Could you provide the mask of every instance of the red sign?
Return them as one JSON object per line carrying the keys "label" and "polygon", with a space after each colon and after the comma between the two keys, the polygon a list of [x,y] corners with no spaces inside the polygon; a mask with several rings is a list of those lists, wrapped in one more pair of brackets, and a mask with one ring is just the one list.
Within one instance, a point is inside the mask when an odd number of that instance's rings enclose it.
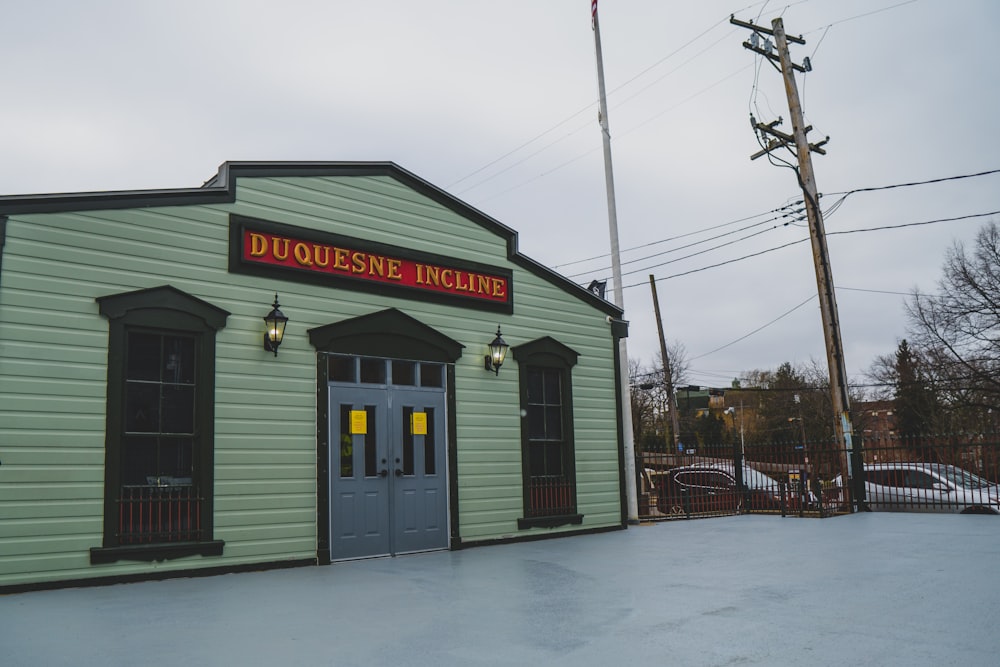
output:
{"label": "red sign", "polygon": [[347,244],[326,243],[263,230],[244,227],[242,231],[240,256],[243,263],[285,268],[314,273],[411,288],[501,304],[509,303],[510,277],[500,273],[449,266],[438,261],[424,261],[390,253],[365,250],[360,242],[355,248]]}

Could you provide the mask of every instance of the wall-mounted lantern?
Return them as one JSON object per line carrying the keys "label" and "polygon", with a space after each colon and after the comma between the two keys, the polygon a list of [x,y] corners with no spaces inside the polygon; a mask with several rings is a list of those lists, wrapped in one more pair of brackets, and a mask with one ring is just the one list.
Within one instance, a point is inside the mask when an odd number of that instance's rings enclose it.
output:
{"label": "wall-mounted lantern", "polygon": [[277,351],[282,341],[285,329],[288,319],[279,309],[278,297],[276,293],[274,301],[272,306],[272,310],[263,318],[265,322],[264,347],[265,351],[273,351],[275,356],[277,356]]}
{"label": "wall-mounted lantern", "polygon": [[503,363],[509,346],[502,338],[499,324],[496,335],[493,341],[489,345],[489,353],[485,358],[485,369],[488,371],[494,371],[497,376],[499,374],[499,370]]}

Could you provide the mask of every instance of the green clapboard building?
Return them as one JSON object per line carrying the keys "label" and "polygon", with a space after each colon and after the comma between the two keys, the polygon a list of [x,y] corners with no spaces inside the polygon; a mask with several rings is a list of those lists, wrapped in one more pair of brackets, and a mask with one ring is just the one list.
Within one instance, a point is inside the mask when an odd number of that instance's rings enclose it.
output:
{"label": "green clapboard building", "polygon": [[392,163],[227,162],[205,186],[191,189],[0,197],[0,591],[313,564],[625,527],[617,342],[628,331],[620,309],[517,252],[517,233]]}

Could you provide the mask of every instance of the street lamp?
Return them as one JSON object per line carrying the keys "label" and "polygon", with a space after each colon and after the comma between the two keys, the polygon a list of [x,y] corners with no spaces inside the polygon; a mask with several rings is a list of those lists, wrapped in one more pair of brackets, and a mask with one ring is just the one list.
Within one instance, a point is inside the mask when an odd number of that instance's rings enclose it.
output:
{"label": "street lamp", "polygon": [[[740,412],[740,423],[739,430],[740,428],[741,458],[745,458],[744,424],[743,417],[743,405],[742,398],[739,406]],[[735,406],[731,406],[724,411],[725,414],[733,415],[735,410]]]}

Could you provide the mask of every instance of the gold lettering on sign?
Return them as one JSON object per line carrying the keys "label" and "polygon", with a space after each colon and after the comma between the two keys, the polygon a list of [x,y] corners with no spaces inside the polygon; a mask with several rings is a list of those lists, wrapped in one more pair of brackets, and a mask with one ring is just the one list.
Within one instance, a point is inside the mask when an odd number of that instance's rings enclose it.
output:
{"label": "gold lettering on sign", "polygon": [[[314,259],[315,265],[322,268],[326,268],[330,263],[330,246],[314,244],[313,249]],[[322,258],[320,257],[322,252]]]}
{"label": "gold lettering on sign", "polygon": [[396,282],[405,286],[450,293],[456,296],[491,300],[495,301],[509,298],[509,278],[476,271],[449,267],[446,262],[441,265],[348,247],[344,248],[317,241],[244,229],[242,237],[244,260],[260,265],[282,266],[287,269],[300,269],[314,272],[346,274],[358,280]]}
{"label": "gold lettering on sign", "polygon": [[333,268],[336,270],[345,270],[349,269],[347,262],[349,251],[341,248],[334,248],[334,264]]}
{"label": "gold lettering on sign", "polygon": [[294,255],[296,260],[300,265],[307,266],[312,266],[313,262],[312,263],[310,248],[306,243],[301,242],[297,242],[293,248]]}
{"label": "gold lettering on sign", "polygon": [[440,271],[439,267],[425,265],[427,276],[426,284],[441,287],[440,276]]}
{"label": "gold lettering on sign", "polygon": [[359,252],[354,252],[351,256],[352,263],[351,272],[357,274],[363,273],[366,271],[365,258],[365,253]]}
{"label": "gold lettering on sign", "polygon": [[282,260],[288,259],[290,240],[278,237],[277,237],[272,238],[272,253],[276,260]]}
{"label": "gold lettering on sign", "polygon": [[251,233],[250,236],[251,245],[250,254],[254,257],[261,257],[267,252],[267,240],[263,235],[256,233]]}
{"label": "gold lettering on sign", "polygon": [[388,270],[389,268],[388,278],[396,280],[402,280],[401,267],[401,260],[397,259],[388,259]]}
{"label": "gold lettering on sign", "polygon": [[488,276],[478,275],[476,277],[477,284],[476,289],[476,293],[489,295],[490,286],[491,280]]}

